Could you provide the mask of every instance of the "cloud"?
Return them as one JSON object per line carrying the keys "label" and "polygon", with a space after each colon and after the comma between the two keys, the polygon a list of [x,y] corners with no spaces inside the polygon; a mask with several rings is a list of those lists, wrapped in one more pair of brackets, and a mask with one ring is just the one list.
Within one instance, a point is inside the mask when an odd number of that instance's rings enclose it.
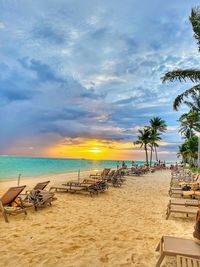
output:
{"label": "cloud", "polygon": [[[164,2],[160,5],[160,1],[156,0],[151,1],[151,5],[145,0],[138,1],[127,0],[125,5],[122,1],[80,1],[76,0],[72,2],[63,0],[42,2],[37,0],[30,4],[16,5],[14,12],[9,1],[2,6],[3,20],[0,24],[1,49],[0,56],[0,112],[1,116],[0,149],[4,148],[4,151],[15,144],[23,145],[23,139],[27,147],[34,147],[34,153],[45,141],[48,146],[64,139],[71,140],[78,138],[93,138],[107,140],[122,140],[132,142],[137,138],[138,128],[148,124],[150,118],[154,116],[161,116],[170,125],[167,133],[163,135],[164,142],[180,142],[181,140],[177,132],[177,120],[181,112],[173,112],[172,105],[174,97],[187,88],[191,86],[191,83],[183,84],[176,83],[162,84],[161,79],[165,72],[173,69],[198,67],[199,58],[196,44],[188,17],[191,7],[197,5],[196,1],[186,0],[181,5],[179,0]],[[173,152],[174,146],[168,145],[162,148]]]}
{"label": "cloud", "polygon": [[4,23],[0,21],[0,29],[4,29],[5,28],[5,24]]}

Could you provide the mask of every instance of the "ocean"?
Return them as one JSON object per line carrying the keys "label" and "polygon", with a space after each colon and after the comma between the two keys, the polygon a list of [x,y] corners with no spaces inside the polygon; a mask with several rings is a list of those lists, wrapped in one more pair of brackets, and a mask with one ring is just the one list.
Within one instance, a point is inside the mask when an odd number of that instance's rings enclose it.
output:
{"label": "ocean", "polygon": [[[77,171],[77,173],[80,168],[80,171],[100,169],[108,167],[111,168],[116,168],[117,164],[117,160],[99,160],[77,159],[55,158],[40,158],[26,157],[4,156],[0,156],[0,180],[4,180],[13,179],[17,178],[20,173],[23,177],[35,176],[52,174]],[[144,161],[135,161],[136,164],[141,165],[145,163]],[[129,168],[131,165],[131,161],[126,160],[126,163]],[[122,160],[118,162],[122,165]]]}

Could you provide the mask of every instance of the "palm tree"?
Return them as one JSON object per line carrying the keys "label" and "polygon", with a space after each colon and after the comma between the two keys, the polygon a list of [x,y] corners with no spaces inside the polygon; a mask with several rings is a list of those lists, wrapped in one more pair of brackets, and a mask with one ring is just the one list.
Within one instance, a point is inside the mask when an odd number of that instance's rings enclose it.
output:
{"label": "palm tree", "polygon": [[186,138],[190,138],[194,133],[194,131],[200,131],[200,114],[199,112],[190,110],[188,113],[184,113],[179,119],[178,121],[182,123],[181,124],[179,132]]}
{"label": "palm tree", "polygon": [[189,139],[185,140],[185,142],[180,146],[179,147],[179,151],[178,156],[182,156],[182,159],[184,163],[188,163],[192,166],[195,166],[197,164],[198,152],[198,137],[196,135],[192,135]]}
{"label": "palm tree", "polygon": [[[164,120],[163,120],[159,117],[152,117],[154,118],[150,119],[150,128],[153,129],[151,130],[155,132],[155,134],[159,132],[163,133],[164,132],[167,130],[167,126]],[[158,144],[154,146],[155,153],[156,157],[156,161],[158,161],[157,148],[155,147],[158,147]],[[161,139],[162,138],[158,139],[157,140],[157,141]]]}
{"label": "palm tree", "polygon": [[[200,82],[200,70],[195,68],[193,69],[189,69],[183,70],[179,69],[169,72],[166,73],[162,78],[163,82],[168,81],[172,81],[170,82],[177,81],[177,80],[181,82],[184,81],[185,83],[188,79],[189,80],[193,82]],[[200,53],[200,8],[198,7],[192,9],[190,18],[189,18],[193,28],[194,33],[194,37],[197,39],[198,49]],[[174,99],[173,107],[175,110],[179,110],[178,109],[182,102],[183,104],[184,99],[190,96],[192,96],[200,93],[200,83],[198,83],[198,84],[187,90],[181,94],[177,96],[175,100]]]}
{"label": "palm tree", "polygon": [[138,130],[139,134],[138,136],[138,140],[134,142],[134,145],[140,144],[140,147],[144,147],[146,160],[146,164],[149,165],[148,154],[148,144],[150,143],[151,133],[150,129],[148,127],[144,127],[143,130]]}
{"label": "palm tree", "polygon": [[198,112],[200,112],[200,91],[198,91],[194,92],[191,96],[192,102],[190,101],[184,101],[184,105],[185,103],[190,109],[190,110]]}
{"label": "palm tree", "polygon": [[149,126],[149,129],[151,133],[149,142],[150,152],[151,150],[150,155],[150,167],[152,163],[152,158],[154,149],[159,146],[159,145],[155,142],[161,140],[160,133],[159,134],[156,130],[152,129]]}

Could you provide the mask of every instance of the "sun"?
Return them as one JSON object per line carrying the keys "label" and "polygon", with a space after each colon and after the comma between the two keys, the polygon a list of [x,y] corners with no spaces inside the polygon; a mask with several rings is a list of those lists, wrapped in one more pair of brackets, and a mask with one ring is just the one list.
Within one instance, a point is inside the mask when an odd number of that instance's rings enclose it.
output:
{"label": "sun", "polygon": [[97,147],[93,147],[92,149],[88,150],[89,152],[97,154],[95,153],[98,153],[103,152]]}

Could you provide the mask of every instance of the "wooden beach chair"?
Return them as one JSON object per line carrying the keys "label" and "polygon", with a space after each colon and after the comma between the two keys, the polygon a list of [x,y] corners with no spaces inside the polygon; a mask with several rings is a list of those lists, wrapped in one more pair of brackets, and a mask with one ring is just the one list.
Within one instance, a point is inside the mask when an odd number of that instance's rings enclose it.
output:
{"label": "wooden beach chair", "polygon": [[199,260],[194,258],[191,258],[183,256],[178,255],[177,258],[177,267],[200,267],[200,258]]}
{"label": "wooden beach chair", "polygon": [[200,198],[200,190],[196,190],[198,191],[194,191],[193,199],[194,198],[199,200]]}
{"label": "wooden beach chair", "polygon": [[58,185],[52,186],[50,187],[49,191],[53,190],[57,191],[61,191],[71,193],[89,193],[90,195],[97,194],[98,194],[98,190],[97,189],[93,184],[91,185],[81,185],[79,184],[75,185],[71,184],[67,185],[63,184],[62,185]]}
{"label": "wooden beach chair", "polygon": [[28,208],[32,206],[36,209],[37,211],[38,207],[43,207],[49,204],[50,205],[52,204],[50,203],[56,200],[56,199],[53,193],[50,193],[44,190],[46,187],[50,182],[51,181],[44,181],[46,182],[41,182],[36,184],[32,190],[29,190],[24,193],[26,194],[20,194],[21,199],[22,198],[24,206]]}
{"label": "wooden beach chair", "polygon": [[46,182],[41,182],[36,184],[36,186],[32,189],[35,190],[44,190],[46,187],[50,182],[51,181],[44,181]]}
{"label": "wooden beach chair", "polygon": [[19,196],[26,186],[18,186],[16,187],[10,187],[6,193],[2,196],[0,198],[0,210],[5,220],[5,222],[9,222],[8,219],[8,215],[14,215],[19,213],[23,213],[27,216],[27,212],[25,208],[21,198]]}
{"label": "wooden beach chair", "polygon": [[125,180],[121,175],[120,172],[120,170],[116,170],[118,171],[115,171],[114,175],[112,176],[114,177],[112,177],[110,182],[112,183],[113,187],[121,187],[123,183]]}
{"label": "wooden beach chair", "polygon": [[112,168],[104,168],[104,169],[101,173],[91,174],[90,173],[90,177],[97,178],[106,178],[106,177],[109,173],[111,169]]}
{"label": "wooden beach chair", "polygon": [[160,254],[159,258],[155,266],[158,267],[160,267],[165,257],[166,256],[170,256],[174,257],[181,256],[190,257],[196,259],[200,259],[200,245],[199,245],[192,240],[180,238],[178,238],[170,236],[163,236],[160,241],[156,249]]}
{"label": "wooden beach chair", "polygon": [[75,186],[88,187],[92,185],[94,189],[98,192],[96,193],[100,192],[104,192],[104,191],[109,188],[107,181],[108,180],[102,179],[103,180],[97,179],[84,179],[83,182],[78,182],[80,183],[74,182],[69,182],[65,184],[62,185],[66,186],[70,186],[68,185]]}
{"label": "wooden beach chair", "polygon": [[190,199],[176,198],[172,199],[174,198],[170,199],[168,205],[166,206],[173,205],[179,205],[187,207],[189,206],[196,207],[200,206],[200,200],[196,199]]}
{"label": "wooden beach chair", "polygon": [[[178,186],[180,187],[170,187],[168,192],[170,197],[173,195],[177,195],[178,194],[179,196],[179,192],[181,194],[185,192],[190,192],[197,191],[199,190],[199,185],[198,184],[191,186],[192,185],[188,185],[187,189],[189,190],[182,190],[185,188]],[[186,194],[188,193],[186,193],[185,196],[190,195],[194,194],[193,193],[189,194],[191,193]]]}
{"label": "wooden beach chair", "polygon": [[185,198],[183,197],[188,198],[195,198],[195,191],[193,190],[185,191],[181,189],[172,189],[170,192],[170,197],[172,197],[172,196],[174,197]]}
{"label": "wooden beach chair", "polygon": [[[55,194],[52,192],[47,191],[38,189],[36,190],[32,190],[27,196],[27,201],[29,206],[30,202],[34,207],[36,211],[39,208],[44,207],[48,205],[52,205],[53,200],[54,201],[58,199],[56,197],[55,199]],[[26,202],[24,202],[24,205],[26,205]]]}
{"label": "wooden beach chair", "polygon": [[23,200],[23,201],[27,200],[27,197],[29,193],[31,193],[32,190],[40,190],[44,190],[46,186],[51,182],[49,181],[44,181],[46,182],[41,182],[36,184],[34,188],[31,190],[28,190],[24,193],[26,194],[20,194],[20,196]]}
{"label": "wooden beach chair", "polygon": [[167,208],[166,215],[166,219],[168,219],[172,213],[179,214],[184,214],[188,217],[190,215],[194,215],[194,216],[196,215],[198,210],[198,206],[190,206],[178,205],[170,204]]}

